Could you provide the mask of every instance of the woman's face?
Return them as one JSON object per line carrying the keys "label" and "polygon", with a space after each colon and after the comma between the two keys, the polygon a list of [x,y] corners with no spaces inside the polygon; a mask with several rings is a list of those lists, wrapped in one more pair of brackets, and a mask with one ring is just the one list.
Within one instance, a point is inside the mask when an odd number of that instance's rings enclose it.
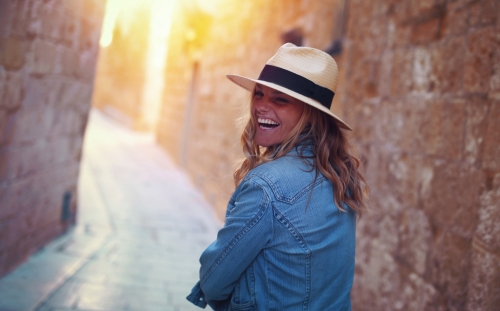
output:
{"label": "woman's face", "polygon": [[254,138],[257,145],[267,147],[281,144],[288,136],[298,122],[304,109],[304,103],[299,100],[292,97],[281,92],[262,85],[256,84],[254,94],[252,99],[251,112],[257,123],[256,133]]}

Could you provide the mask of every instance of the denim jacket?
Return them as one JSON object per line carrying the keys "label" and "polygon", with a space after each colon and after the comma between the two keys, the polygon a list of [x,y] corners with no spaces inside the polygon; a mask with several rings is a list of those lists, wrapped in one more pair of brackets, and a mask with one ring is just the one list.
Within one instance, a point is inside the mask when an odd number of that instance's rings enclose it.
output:
{"label": "denim jacket", "polygon": [[[311,160],[299,157],[301,152],[296,148],[287,155],[261,165],[250,171],[234,192],[228,204],[225,225],[219,232],[217,238],[201,255],[200,281],[196,284],[187,299],[199,307],[205,308],[207,304],[216,310],[351,310],[350,293],[354,275],[356,214],[344,204],[345,213],[338,210],[333,199],[333,184],[320,173],[316,177],[316,171],[311,169]],[[312,147],[306,147],[303,156],[312,155]]]}

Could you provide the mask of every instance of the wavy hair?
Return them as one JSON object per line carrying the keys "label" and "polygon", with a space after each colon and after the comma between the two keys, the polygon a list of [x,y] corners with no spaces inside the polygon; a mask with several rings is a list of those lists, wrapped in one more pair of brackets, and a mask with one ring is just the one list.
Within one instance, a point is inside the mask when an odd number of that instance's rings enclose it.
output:
{"label": "wavy hair", "polygon": [[[245,157],[233,175],[236,187],[242,181],[249,171],[259,165],[284,156],[296,146],[307,141],[313,141],[312,170],[316,170],[316,179],[320,172],[333,183],[334,193],[334,200],[339,210],[344,211],[343,202],[352,209],[360,216],[367,210],[366,199],[369,193],[369,188],[359,169],[360,161],[350,153],[351,147],[346,137],[336,122],[332,121],[332,117],[311,106],[306,104],[303,112],[297,124],[281,145],[268,147],[260,147],[255,143],[254,138],[258,124],[252,113],[241,136],[241,143],[243,151]],[[306,158],[301,151],[300,154],[301,158]]]}

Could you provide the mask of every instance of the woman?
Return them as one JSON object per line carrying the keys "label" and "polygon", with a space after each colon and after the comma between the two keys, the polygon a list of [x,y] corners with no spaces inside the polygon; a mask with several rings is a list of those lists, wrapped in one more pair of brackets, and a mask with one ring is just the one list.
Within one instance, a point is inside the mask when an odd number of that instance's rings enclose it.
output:
{"label": "woman", "polygon": [[245,159],[233,175],[237,187],[228,204],[225,225],[219,232],[217,238],[201,255],[200,280],[186,299],[203,308],[208,304],[215,310],[351,310],[350,293],[354,272],[356,214],[360,215],[366,209],[364,201],[368,188],[358,169],[359,161],[349,154],[348,143],[342,131],[352,129],[329,110],[336,89],[338,72],[336,63],[330,55],[312,48],[300,47],[287,43],[268,61],[257,80],[228,74],[230,80],[252,92],[250,118],[241,138]]}

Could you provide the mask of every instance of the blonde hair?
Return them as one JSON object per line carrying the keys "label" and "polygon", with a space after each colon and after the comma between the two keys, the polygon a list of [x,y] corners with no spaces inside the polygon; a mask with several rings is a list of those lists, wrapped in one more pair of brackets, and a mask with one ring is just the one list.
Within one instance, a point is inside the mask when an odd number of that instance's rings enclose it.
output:
{"label": "blonde hair", "polygon": [[320,172],[333,183],[334,191],[334,200],[339,210],[344,211],[343,202],[361,216],[367,209],[365,201],[369,193],[369,188],[364,178],[358,169],[360,164],[359,160],[350,154],[350,144],[342,131],[330,116],[311,106],[306,104],[303,112],[297,124],[281,145],[268,147],[260,147],[255,143],[254,138],[258,122],[251,113],[241,137],[242,148],[245,158],[233,175],[236,187],[243,180],[250,170],[263,163],[269,162],[285,155],[297,145],[306,141],[312,141],[313,146],[312,169],[316,171],[316,179]]}

